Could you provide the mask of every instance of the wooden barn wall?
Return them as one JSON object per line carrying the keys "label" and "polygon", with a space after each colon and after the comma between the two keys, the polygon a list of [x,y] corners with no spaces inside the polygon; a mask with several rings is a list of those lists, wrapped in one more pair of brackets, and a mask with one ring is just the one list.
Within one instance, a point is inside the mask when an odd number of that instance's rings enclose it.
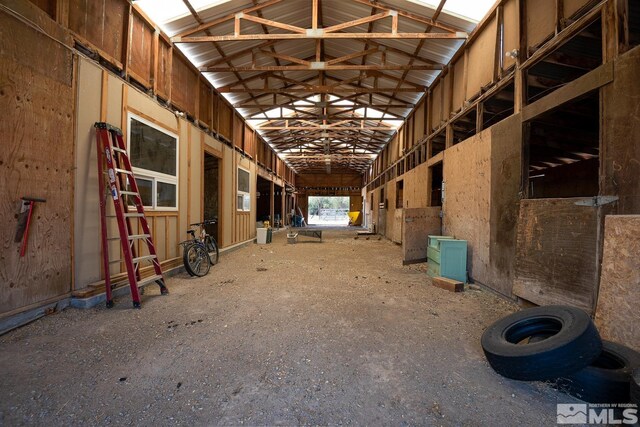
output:
{"label": "wooden barn wall", "polygon": [[[66,0],[62,1],[48,0],[37,0],[36,5],[54,19],[68,28],[75,40],[119,69],[126,78],[134,80],[174,107],[186,113],[217,136],[235,144],[249,156],[255,157],[255,146],[250,138],[243,136],[244,120],[236,115],[233,109],[225,99],[216,92],[209,82],[199,76],[199,72],[178,50],[174,50],[167,36],[136,6],[125,0]],[[275,155],[269,146],[270,155]],[[286,173],[283,165],[281,174]],[[25,4],[25,0],[15,2]],[[240,123],[234,124],[238,119]]]}
{"label": "wooden barn wall", "polygon": [[[617,58],[614,63],[615,80],[602,88],[603,116],[602,123],[607,125],[603,127],[602,140],[603,151],[602,153],[600,191],[600,195],[614,195],[619,197],[618,208],[618,214],[640,214],[640,123],[638,109],[640,94],[640,48],[637,47]],[[630,112],[636,115],[630,119]]]}
{"label": "wooden barn wall", "polygon": [[[49,37],[29,27],[0,8],[0,103],[3,113],[0,128],[2,135],[2,149],[0,153],[0,240],[0,318],[21,308],[52,301],[68,294],[71,290],[72,268],[71,238],[73,195],[73,132],[74,114],[73,79],[74,62],[71,50],[66,47],[72,45],[71,39],[42,11],[29,3],[9,2],[12,9],[18,11],[38,25]],[[22,196],[45,198],[46,202],[36,204],[31,222],[25,257],[19,255],[21,244],[14,242],[20,202]]]}
{"label": "wooden barn wall", "polygon": [[[99,222],[95,134],[93,130],[93,122],[103,120],[122,128],[127,136],[127,113],[134,114],[178,136],[178,210],[148,209],[147,213],[160,259],[167,268],[181,264],[181,250],[178,243],[184,239],[188,224],[203,220],[202,196],[203,192],[203,164],[205,151],[221,159],[222,175],[220,184],[220,207],[219,220],[221,224],[220,246],[225,247],[246,241],[255,237],[255,181],[257,174],[257,165],[247,157],[212,137],[184,118],[180,117],[121,79],[111,74],[90,60],[80,59],[78,75],[78,99],[76,175],[75,232],[75,288],[80,289],[91,283],[100,282],[104,277],[100,267],[101,256],[99,234]],[[251,212],[236,211],[237,172],[238,166],[250,171],[251,187]],[[121,272],[116,265],[112,274]],[[115,222],[108,227],[115,230]],[[113,249],[117,251],[117,241]]]}

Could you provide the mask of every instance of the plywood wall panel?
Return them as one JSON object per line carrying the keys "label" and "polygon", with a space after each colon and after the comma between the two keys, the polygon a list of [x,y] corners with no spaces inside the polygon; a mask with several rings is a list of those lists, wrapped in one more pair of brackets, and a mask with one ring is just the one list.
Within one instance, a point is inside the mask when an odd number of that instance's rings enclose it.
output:
{"label": "plywood wall panel", "polygon": [[465,100],[465,92],[464,88],[465,80],[465,61],[464,57],[459,58],[453,66],[454,80],[453,85],[452,104],[450,112],[455,113],[461,110],[462,107]]}
{"label": "plywood wall panel", "polygon": [[426,96],[418,106],[414,115],[415,121],[415,143],[419,142],[426,134],[425,123],[425,104]]}
{"label": "plywood wall panel", "polygon": [[179,55],[174,55],[172,62],[171,77],[171,102],[179,108],[195,116],[198,110],[196,103],[199,88],[198,87],[199,78],[197,72],[191,68],[191,66],[186,59]]}
{"label": "plywood wall panel", "polygon": [[198,119],[205,124],[211,129],[213,125],[213,117],[212,113],[213,105],[213,95],[212,90],[207,81],[201,78],[199,81],[199,110]]}
{"label": "plywood wall panel", "polygon": [[157,68],[155,71],[155,75],[156,93],[161,97],[165,99],[169,99],[171,94],[171,80],[172,58],[172,49],[169,43],[159,36],[158,45],[158,55]]}
{"label": "plywood wall panel", "polygon": [[238,114],[233,114],[233,142],[235,146],[241,150],[243,149],[244,139],[244,123],[242,119]]}
{"label": "plywood wall panel", "polygon": [[[0,315],[36,303],[68,293],[71,289],[72,272],[71,259],[71,232],[73,199],[74,129],[73,61],[71,52],[55,41],[5,13],[0,13],[0,107],[3,112],[0,128],[2,139],[0,161],[3,171],[0,178]],[[29,232],[27,249],[24,257],[19,256],[20,244],[14,241],[17,223],[16,218],[22,196],[45,198],[48,202],[36,204]]]}
{"label": "plywood wall panel", "polygon": [[127,57],[128,72],[140,83],[150,89],[153,76],[153,42],[155,30],[134,10],[131,15],[131,30],[129,44],[129,50]]}
{"label": "plywood wall panel", "polygon": [[98,188],[96,146],[93,124],[100,119],[101,109],[101,90],[102,72],[101,68],[91,61],[81,58],[78,65],[76,136],[77,140],[75,157],[74,231],[75,287],[78,289],[101,279],[101,255],[99,239],[100,227],[99,220],[100,216]]}
{"label": "plywood wall panel", "polygon": [[433,89],[431,93],[431,122],[432,126],[431,131],[439,128],[443,120],[442,111],[442,97],[443,85],[442,80],[439,80],[435,87]]}
{"label": "plywood wall panel", "polygon": [[597,3],[592,0],[563,0],[564,9],[563,14],[565,18],[570,18],[583,7],[590,3]]}
{"label": "plywood wall panel", "polygon": [[125,0],[69,0],[69,26],[72,31],[121,64],[123,63],[124,51],[123,47],[126,35],[126,22],[130,4]]}
{"label": "plywood wall panel", "polygon": [[599,331],[603,338],[629,346],[635,350],[640,352],[640,309],[640,256],[640,215],[608,215],[605,220],[603,257],[598,300],[595,321]]}
{"label": "plywood wall panel", "polygon": [[466,95],[466,99],[469,99],[480,92],[481,88],[492,82],[494,71],[497,23],[497,21],[494,16],[486,25],[469,47],[468,68],[469,72],[467,78]]}
{"label": "plywood wall panel", "polygon": [[[468,269],[470,277],[482,283],[489,283],[490,231],[487,225],[490,219],[491,176],[489,172],[491,153],[491,135],[490,130],[486,130],[444,151],[443,169],[446,188],[443,210],[444,214],[443,225],[443,233],[468,241]],[[471,181],[475,185],[468,185]]]}
{"label": "plywood wall panel", "polygon": [[537,46],[554,33],[555,29],[555,0],[526,0],[526,19],[527,41],[529,47]]}
{"label": "plywood wall panel", "polygon": [[222,100],[218,101],[218,132],[229,141],[233,140],[233,110],[227,103]]}

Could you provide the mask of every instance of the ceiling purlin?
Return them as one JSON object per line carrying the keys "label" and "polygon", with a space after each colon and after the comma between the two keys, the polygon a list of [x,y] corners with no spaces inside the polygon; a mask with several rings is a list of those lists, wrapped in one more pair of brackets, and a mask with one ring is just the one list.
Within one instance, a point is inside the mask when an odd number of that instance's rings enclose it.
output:
{"label": "ceiling purlin", "polygon": [[[431,19],[432,22],[428,24],[425,30],[427,33],[431,31],[435,25],[438,18],[441,12],[442,11],[447,0],[441,0],[433,15]],[[418,45],[414,51],[414,55],[418,55],[422,49],[424,45],[425,39],[419,41]],[[409,72],[408,70],[402,74],[402,79],[406,79]],[[413,64],[415,60],[412,57],[409,61],[409,65]],[[353,0],[356,1],[369,1],[367,0]],[[397,86],[400,87],[400,82]],[[385,114],[387,111],[385,108]]]}
{"label": "ceiling purlin", "polygon": [[[233,107],[248,110],[259,110],[247,118],[268,120],[254,127],[276,150],[281,152],[294,169],[302,165],[320,170],[327,165],[322,161],[329,158],[332,163],[362,171],[371,163],[373,154],[378,154],[397,130],[383,120],[390,118],[405,119],[389,111],[415,108],[415,103],[407,102],[401,93],[424,93],[427,87],[408,79],[409,73],[414,70],[440,71],[445,66],[419,54],[428,39],[464,39],[467,34],[437,21],[446,0],[441,0],[434,14],[431,18],[396,9],[378,1],[364,0],[349,0],[372,8],[370,15],[324,28],[321,0],[312,0],[311,30],[281,22],[265,19],[261,11],[284,0],[269,0],[263,3],[252,0],[253,6],[207,23],[203,22],[188,0],[183,0],[199,25],[172,37],[173,42],[212,42],[220,57],[200,68],[202,72],[233,72],[236,82],[217,88],[220,93],[246,94],[246,99],[235,103]],[[313,56],[301,58],[277,52],[277,45],[293,39],[315,39],[315,47]],[[345,38],[365,44],[363,51],[348,53],[335,58],[325,53],[325,39],[339,40]],[[261,43],[226,56],[217,43],[229,40],[247,40]],[[428,25],[423,33],[401,33],[398,29],[399,16]],[[377,40],[396,38],[419,40],[413,54]],[[235,22],[233,36],[214,36],[208,29],[229,21]],[[263,34],[242,34],[240,23],[243,19],[260,25]],[[375,23],[389,17],[391,21],[391,32],[374,33]],[[303,79],[288,77],[287,72],[316,71],[316,76]],[[389,51],[407,59],[407,64],[386,63]],[[252,55],[251,65],[234,66],[231,61]],[[257,54],[269,58],[275,65],[256,65]],[[332,71],[357,72],[356,76],[348,77],[331,75]],[[367,33],[351,33],[351,28],[367,24]],[[254,88],[248,85],[257,80],[264,80],[263,87]],[[270,28],[282,29],[288,32],[269,33]],[[308,101],[309,96],[319,96],[320,102]],[[402,71],[401,77],[384,71]],[[280,114],[275,118],[272,110],[280,108]],[[205,31],[205,37],[193,36],[200,31]],[[245,78],[242,74],[263,71]],[[390,81],[396,84],[390,87],[381,81]],[[370,109],[376,109],[375,117],[369,115]],[[431,32],[435,27],[444,32]],[[347,101],[351,105],[338,105]],[[292,157],[291,150],[298,154]]]}

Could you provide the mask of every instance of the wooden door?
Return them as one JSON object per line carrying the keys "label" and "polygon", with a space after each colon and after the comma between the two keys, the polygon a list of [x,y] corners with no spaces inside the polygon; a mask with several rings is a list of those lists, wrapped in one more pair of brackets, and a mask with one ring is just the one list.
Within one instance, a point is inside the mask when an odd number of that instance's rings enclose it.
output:
{"label": "wooden door", "polygon": [[601,237],[601,221],[612,206],[594,203],[595,198],[569,198],[565,199],[534,199],[521,201],[517,228],[516,265],[513,294],[539,305],[564,304],[579,307],[591,313],[594,309],[599,281]]}
{"label": "wooden door", "polygon": [[441,235],[442,223],[440,216],[441,207],[429,207],[427,208],[407,208],[403,210],[404,212],[402,244],[403,254],[403,265],[428,261],[427,260],[428,235]]}

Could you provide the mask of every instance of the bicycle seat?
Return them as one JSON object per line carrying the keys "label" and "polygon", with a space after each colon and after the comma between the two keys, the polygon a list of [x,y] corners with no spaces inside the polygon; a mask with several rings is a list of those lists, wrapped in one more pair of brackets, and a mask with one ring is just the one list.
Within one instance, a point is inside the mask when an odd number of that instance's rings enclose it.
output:
{"label": "bicycle seat", "polygon": [[194,239],[195,237],[195,231],[193,230],[187,230],[187,234],[190,234]]}

